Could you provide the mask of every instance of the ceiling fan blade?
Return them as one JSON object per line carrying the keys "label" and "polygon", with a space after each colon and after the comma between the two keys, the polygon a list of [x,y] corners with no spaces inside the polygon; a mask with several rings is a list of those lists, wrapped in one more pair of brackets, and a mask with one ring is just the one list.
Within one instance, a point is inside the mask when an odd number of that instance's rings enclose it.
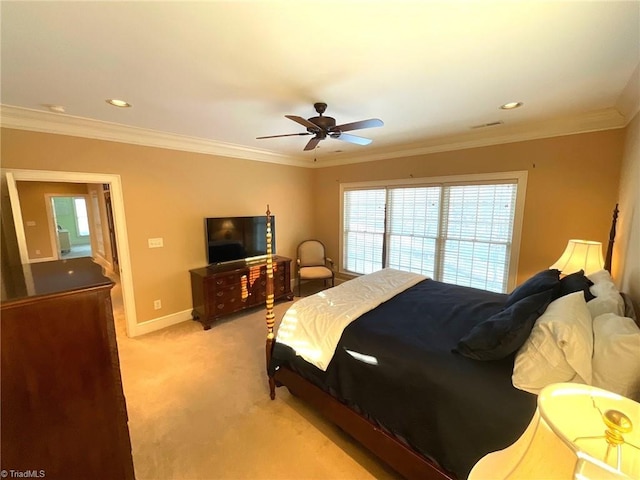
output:
{"label": "ceiling fan blade", "polygon": [[278,135],[266,136],[256,137],[256,139],[261,139],[274,138],[281,137],[294,136],[298,136],[311,135],[311,133],[309,132],[303,132],[305,133],[300,133],[286,134]]}
{"label": "ceiling fan blade", "polygon": [[383,121],[379,119],[367,119],[369,120],[364,120],[350,123],[336,126],[330,130],[345,132],[344,131],[376,127],[380,127],[384,125]]}
{"label": "ceiling fan blade", "polygon": [[331,135],[331,137],[351,143],[361,145],[368,145],[372,143],[372,140],[365,138],[349,134],[343,133],[338,134],[340,135]]}
{"label": "ceiling fan blade", "polygon": [[315,131],[319,130],[319,127],[313,123],[302,117],[297,116],[293,115],[285,115],[285,117],[290,119],[302,125]]}
{"label": "ceiling fan blade", "polygon": [[304,148],[305,151],[312,150],[316,147],[319,142],[320,142],[321,138],[315,137],[311,139]]}

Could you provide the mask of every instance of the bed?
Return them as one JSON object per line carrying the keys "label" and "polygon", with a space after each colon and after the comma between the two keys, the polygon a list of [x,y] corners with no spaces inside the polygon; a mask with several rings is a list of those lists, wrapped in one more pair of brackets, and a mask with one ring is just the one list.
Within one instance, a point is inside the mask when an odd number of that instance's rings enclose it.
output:
{"label": "bed", "polygon": [[[564,297],[572,302],[586,300],[590,280],[583,275],[568,276],[561,285],[558,271],[543,271],[507,295],[442,283],[414,274],[387,269],[349,281],[316,295],[299,300],[286,313],[275,337],[272,286],[268,248],[267,273],[267,367],[271,399],[275,398],[275,386],[285,386],[347,432],[404,477],[427,479],[464,479],[481,456],[512,444],[527,427],[536,409],[536,388],[514,388],[512,379],[520,348],[528,338],[535,322],[555,300]],[[616,210],[607,256],[609,267],[615,229]],[[335,329],[335,317],[346,319],[345,324]],[[317,318],[314,323],[306,323],[306,312]],[[271,233],[268,220],[267,237],[269,244]]]}

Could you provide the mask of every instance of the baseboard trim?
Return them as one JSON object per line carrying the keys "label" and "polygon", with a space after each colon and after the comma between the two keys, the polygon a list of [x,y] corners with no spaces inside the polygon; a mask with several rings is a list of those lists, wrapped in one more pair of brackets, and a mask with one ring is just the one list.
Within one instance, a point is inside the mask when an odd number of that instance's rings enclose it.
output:
{"label": "baseboard trim", "polygon": [[136,324],[132,337],[135,337],[147,334],[188,320],[192,320],[192,309],[182,311]]}
{"label": "baseboard trim", "polygon": [[29,263],[39,263],[53,261],[57,260],[57,258],[52,256],[50,257],[30,258],[29,259]]}

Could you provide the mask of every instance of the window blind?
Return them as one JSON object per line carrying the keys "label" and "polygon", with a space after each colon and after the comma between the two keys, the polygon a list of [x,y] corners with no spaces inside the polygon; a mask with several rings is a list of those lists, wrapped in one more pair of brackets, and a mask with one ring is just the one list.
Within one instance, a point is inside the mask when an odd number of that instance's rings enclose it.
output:
{"label": "window blind", "polygon": [[500,184],[496,185],[459,185],[443,187],[442,232],[442,247],[439,252],[442,269],[440,279],[445,282],[499,292],[505,291],[507,284],[517,185],[513,184]]}
{"label": "window blind", "polygon": [[344,224],[343,228],[344,268],[349,271],[365,274],[374,272],[383,268],[383,243],[385,228],[386,189],[372,189],[370,190],[348,190],[344,196]]}
{"label": "window blind", "polygon": [[364,274],[387,267],[420,273],[441,281],[499,292],[506,292],[511,253],[518,187],[517,179],[488,182],[448,183],[424,185],[345,190],[343,200],[343,266],[347,271]]}
{"label": "window blind", "polygon": [[389,210],[387,234],[388,242],[388,267],[424,274],[433,278],[435,276],[436,244],[438,237],[441,187],[418,187],[416,188],[394,188],[389,191]]}

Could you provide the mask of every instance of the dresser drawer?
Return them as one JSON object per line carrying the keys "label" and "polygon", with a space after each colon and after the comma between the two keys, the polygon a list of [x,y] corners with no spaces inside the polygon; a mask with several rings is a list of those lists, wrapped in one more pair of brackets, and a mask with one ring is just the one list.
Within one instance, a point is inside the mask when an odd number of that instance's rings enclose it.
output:
{"label": "dresser drawer", "polygon": [[218,287],[222,286],[235,285],[239,284],[242,279],[247,277],[249,272],[241,270],[218,275],[207,278],[207,283]]}
{"label": "dresser drawer", "polygon": [[243,309],[250,298],[247,291],[236,285],[231,285],[223,288],[218,288],[213,295],[209,296],[210,308],[211,313],[215,317]]}

